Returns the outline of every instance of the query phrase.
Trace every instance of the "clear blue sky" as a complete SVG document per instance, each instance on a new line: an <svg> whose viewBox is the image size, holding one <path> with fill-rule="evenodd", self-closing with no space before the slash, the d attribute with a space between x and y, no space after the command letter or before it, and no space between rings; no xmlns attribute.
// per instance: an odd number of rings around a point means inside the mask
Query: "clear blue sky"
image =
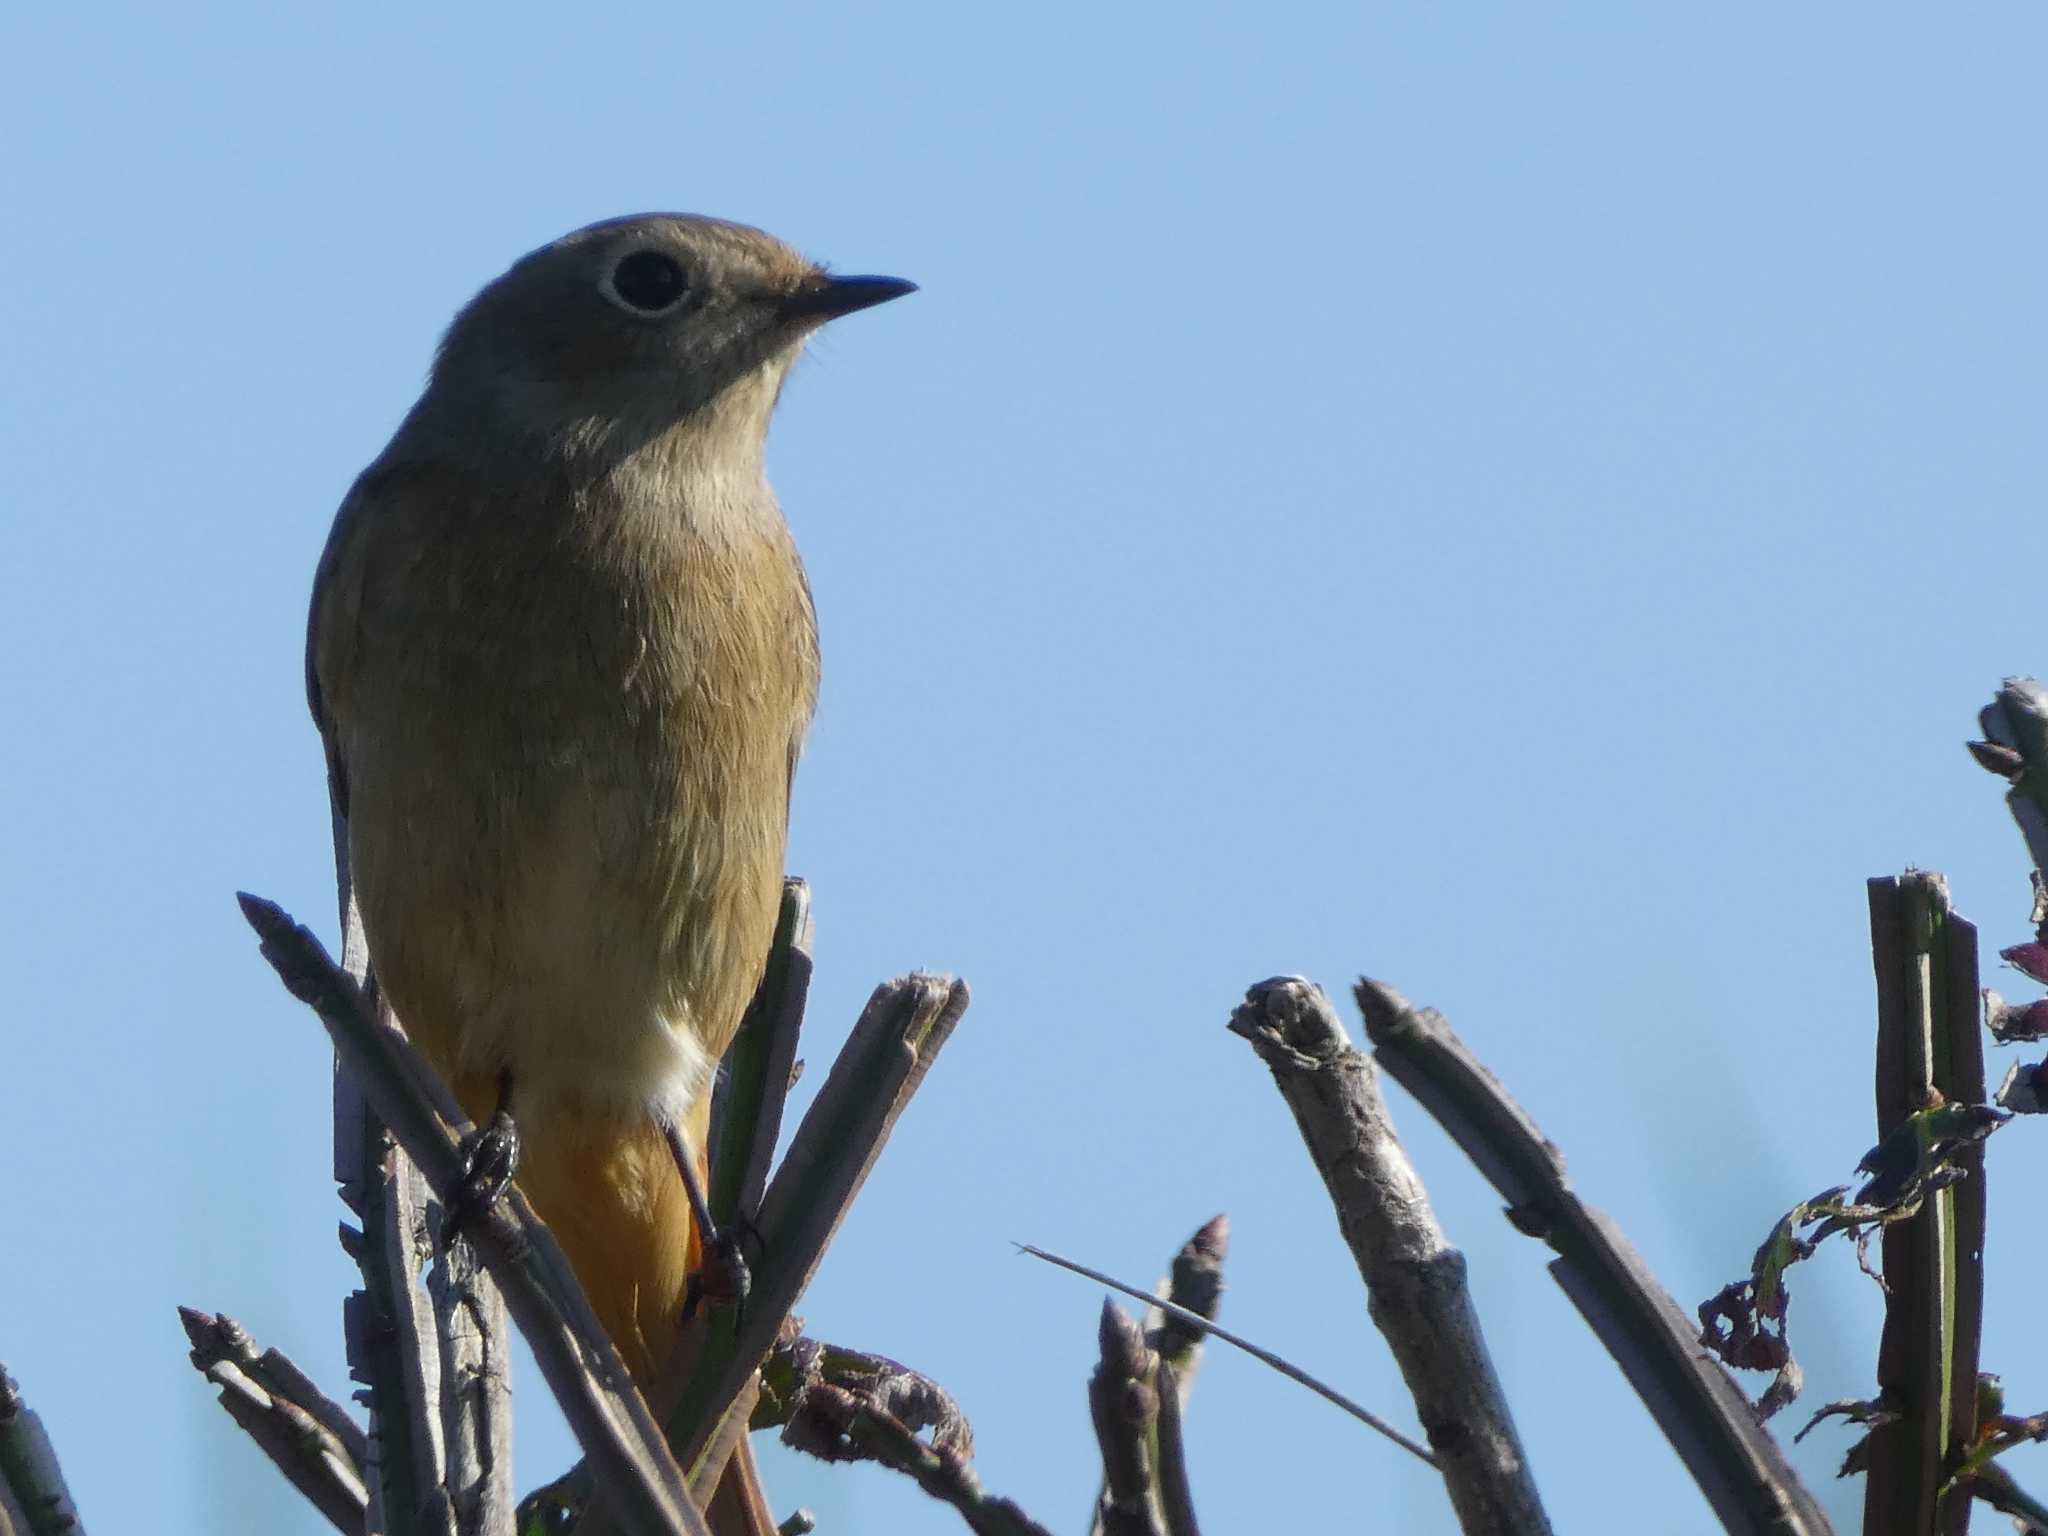
<svg viewBox="0 0 2048 1536"><path fill-rule="evenodd" d="M903 273L924 292L832 330L788 389L770 458L821 608L828 681L796 799L792 866L814 882L821 930L809 1060L822 1067L875 979L918 964L967 974L977 1000L801 1308L819 1335L887 1352L946 1382L977 1426L982 1476L1061 1531L1079 1530L1096 1479L1083 1399L1098 1294L1011 1252L1026 1238L1148 1282L1197 1223L1227 1210L1235 1231L1225 1318L1402 1421L1412 1418L1290 1119L1226 1016L1248 981L1299 970L1339 988L1365 969L1448 1011L1688 1305L1730 1279L1783 1208L1846 1175L1872 1135L1863 879L1911 864L1941 869L1996 943L2024 934L2025 857L1962 741L2002 673L2039 670L2048 311L2044 11L1808 5L1077 6L21 7L0 24L0 135L10 147L0 284L0 598L1 1012L0 1353L49 1420L95 1528L318 1530L186 1367L173 1304L225 1309L342 1390L324 1039L260 964L229 893L253 887L332 930L325 791L299 670L309 576L337 500L413 399L440 326L516 254L597 216L676 207L756 222L846 269ZM1708 1531L1706 1507L1487 1188L1398 1094L1394 1108L1472 1278L1559 1527ZM1394 1529L1451 1529L1428 1473L1253 1363L1212 1355L1191 1408L1195 1494L1214 1531L1290 1530L1364 1500ZM1994 1145L1988 1359L2026 1411L2048 1399L2032 1291L2048 1255L2024 1180L2038 1131L2020 1125ZM1869 1391L1879 1298L1842 1252L1799 1273L1793 1321L1813 1404ZM828 1531L954 1532L954 1517L882 1472L802 1466L771 1453L775 1503L814 1506ZM523 1487L560 1468L568 1445L531 1372L520 1381ZM1846 1525L1858 1491L1831 1481L1846 1437L1824 1428L1796 1454Z"/></svg>

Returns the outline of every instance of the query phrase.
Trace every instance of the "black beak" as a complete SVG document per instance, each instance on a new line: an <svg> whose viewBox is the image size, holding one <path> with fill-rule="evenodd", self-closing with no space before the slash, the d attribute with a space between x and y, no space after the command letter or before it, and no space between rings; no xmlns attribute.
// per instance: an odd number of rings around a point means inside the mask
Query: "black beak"
<svg viewBox="0 0 2048 1536"><path fill-rule="evenodd" d="M807 319L821 323L904 296L917 290L917 284L899 278L873 275L829 277L792 295L784 304L784 312L791 317Z"/></svg>

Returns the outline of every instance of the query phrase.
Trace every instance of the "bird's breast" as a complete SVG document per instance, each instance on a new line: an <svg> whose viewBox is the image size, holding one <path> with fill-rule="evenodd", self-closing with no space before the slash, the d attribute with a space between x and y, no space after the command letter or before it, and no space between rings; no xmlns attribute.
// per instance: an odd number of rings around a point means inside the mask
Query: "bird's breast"
<svg viewBox="0 0 2048 1536"><path fill-rule="evenodd" d="M773 506L705 521L689 509L592 496L556 521L454 517L368 575L362 669L342 692L354 707L339 721L351 783L351 839L360 899L380 975L401 1015L450 1070L514 1070L526 1103L555 1094L680 1114L698 1094L752 993L769 940L783 872L789 774L816 695L816 639L801 564Z"/></svg>

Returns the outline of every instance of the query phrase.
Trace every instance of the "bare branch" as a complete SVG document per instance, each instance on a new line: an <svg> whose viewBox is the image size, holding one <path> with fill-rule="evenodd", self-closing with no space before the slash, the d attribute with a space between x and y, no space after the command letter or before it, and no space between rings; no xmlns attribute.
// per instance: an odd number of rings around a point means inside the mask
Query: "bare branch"
<svg viewBox="0 0 2048 1536"><path fill-rule="evenodd" d="M505 1298L596 1474L597 1483L633 1536L708 1536L654 1422L583 1295L560 1248L514 1184L465 1231L504 1291ZM272 903L244 894L242 909L262 941L263 952L290 991L314 1009L373 1107L445 1204L461 1185L466 1121L450 1095L393 1024L374 1015L357 985L335 966L315 937Z"/></svg>
<svg viewBox="0 0 2048 1536"><path fill-rule="evenodd" d="M373 1422L382 1448L390 1446L394 1418L410 1443L405 1468L413 1480L411 1502L386 1495L398 1492L380 1461L378 1512L388 1531L413 1536L466 1536L459 1529L449 1484L443 1413L444 1384L433 1301L419 1281L434 1256L428 1218L432 1199L423 1175L372 1115L366 1120L381 1158L373 1186L380 1196L372 1211L379 1219L365 1254L382 1265L378 1288L379 1326L403 1383L396 1414L388 1397L373 1395Z"/></svg>
<svg viewBox="0 0 2048 1536"><path fill-rule="evenodd" d="M1696 1330L1611 1220L1579 1200L1566 1179L1562 1156L1435 1011L1415 1008L1386 984L1362 978L1355 991L1378 1062L1438 1120L1506 1200L1517 1228L1546 1242L1560 1254L1550 1270L1628 1377L1729 1531L1816 1536L1831 1529L1818 1504L1800 1482L1727 1373L1702 1350Z"/></svg>
<svg viewBox="0 0 2048 1536"><path fill-rule="evenodd" d="M373 1536L452 1536L452 1512L445 1494L445 1459L438 1399L439 1361L428 1345L434 1334L430 1303L416 1282L431 1250L424 1222L428 1196L423 1181L370 1109L351 1073L337 1056L332 1086L334 1175L341 1197L362 1226L345 1230L344 1245L362 1275L363 1287L344 1302L344 1337L351 1374L362 1386L376 1451L361 1458L371 1499L365 1528ZM369 982L367 944L343 863L338 864L346 973L381 1012L374 984ZM345 827L336 821L336 852L345 854Z"/></svg>
<svg viewBox="0 0 2048 1536"><path fill-rule="evenodd" d="M808 889L803 879L786 879L777 928L760 984L717 1076L712 1113L710 1206L719 1223L756 1220L782 1124L784 1106L791 1083L812 970L813 921Z"/></svg>
<svg viewBox="0 0 2048 1536"><path fill-rule="evenodd" d="M24 1404L15 1381L0 1364L0 1482L25 1524L26 1536L84 1536L84 1528L40 1416Z"/></svg>
<svg viewBox="0 0 2048 1536"><path fill-rule="evenodd" d="M429 1279L439 1350L442 1428L446 1454L446 1484L458 1529L466 1536L513 1536L516 1502L512 1473L512 1405L506 1309L502 1297L469 1244L459 1242L437 1254Z"/></svg>
<svg viewBox="0 0 2048 1536"><path fill-rule="evenodd" d="M1353 1047L1322 989L1300 978L1282 977L1255 985L1231 1018L1230 1029L1250 1040L1286 1100L1335 1207L1339 1225L1367 1287L1371 1319L1385 1336L1410 1390L1463 1530L1470 1532L1547 1532L1550 1528L1467 1288L1464 1257L1442 1234L1420 1180L1395 1134L1370 1061Z"/></svg>
<svg viewBox="0 0 2048 1536"><path fill-rule="evenodd" d="M1156 1433L1156 1471L1162 1515L1168 1536L1201 1536L1194 1510L1184 1442L1182 1413L1189 1385L1170 1361L1161 1356L1156 1371L1158 1418Z"/></svg>

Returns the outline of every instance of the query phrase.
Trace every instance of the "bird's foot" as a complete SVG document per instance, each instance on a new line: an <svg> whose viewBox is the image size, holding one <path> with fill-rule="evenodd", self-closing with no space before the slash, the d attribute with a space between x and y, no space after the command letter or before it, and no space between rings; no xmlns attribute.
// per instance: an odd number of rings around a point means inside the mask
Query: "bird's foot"
<svg viewBox="0 0 2048 1536"><path fill-rule="evenodd" d="M688 1326L702 1306L720 1307L729 1306L735 1308L735 1327L744 1320L746 1302L751 1288L751 1271L741 1250L741 1236L751 1234L758 1246L760 1234L746 1223L738 1235L729 1227L711 1231L704 1246L704 1262L688 1276L682 1309L682 1322Z"/></svg>
<svg viewBox="0 0 2048 1536"><path fill-rule="evenodd" d="M488 1125L471 1139L465 1148L465 1170L454 1198L448 1205L442 1228L444 1244L453 1242L471 1223L488 1212L503 1197L516 1172L520 1155L520 1136L509 1109L501 1106L494 1114Z"/></svg>

